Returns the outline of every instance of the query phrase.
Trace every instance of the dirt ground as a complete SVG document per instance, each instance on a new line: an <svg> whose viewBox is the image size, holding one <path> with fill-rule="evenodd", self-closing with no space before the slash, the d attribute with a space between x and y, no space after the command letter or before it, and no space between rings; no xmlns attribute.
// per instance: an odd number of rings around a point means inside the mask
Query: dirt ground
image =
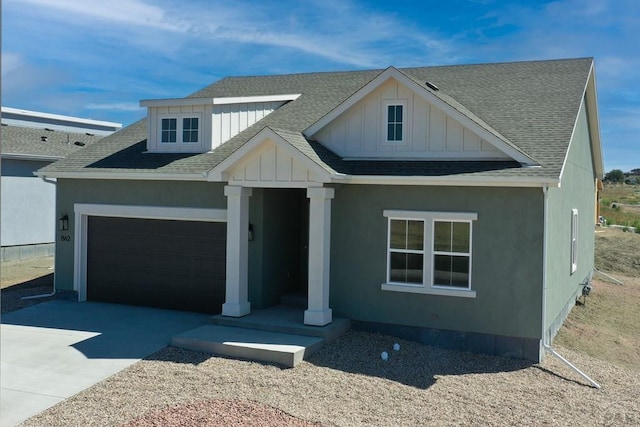
<svg viewBox="0 0 640 427"><path fill-rule="evenodd" d="M42 284L46 280L50 280L53 284L53 275L54 257L46 257L44 258L38 258L22 261L2 262L0 265L0 288L3 289L18 284L22 284L26 282L41 279Z"/></svg>
<svg viewBox="0 0 640 427"><path fill-rule="evenodd" d="M636 369L640 371L640 338L640 306L640 276L632 277L617 275L615 277L623 282L623 285L599 279L593 279L591 294L586 299L581 298L579 303L574 307L554 341L554 345L559 345L585 354L600 360L610 362L623 367Z"/></svg>
<svg viewBox="0 0 640 427"><path fill-rule="evenodd" d="M24 297L50 294L53 290L53 273L54 257L47 257L23 261L7 262L0 263L0 287L1 313L5 313L23 308L43 302L54 298L54 297L23 300Z"/></svg>
<svg viewBox="0 0 640 427"><path fill-rule="evenodd" d="M612 228L596 228L596 258L595 260L596 268L605 272L616 273L631 277L640 277L640 233L625 232L620 229Z"/></svg>

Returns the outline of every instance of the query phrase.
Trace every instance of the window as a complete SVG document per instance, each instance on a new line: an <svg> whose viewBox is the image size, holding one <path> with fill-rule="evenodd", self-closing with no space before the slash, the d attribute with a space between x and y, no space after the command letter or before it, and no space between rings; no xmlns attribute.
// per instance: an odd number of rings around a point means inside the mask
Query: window
<svg viewBox="0 0 640 427"><path fill-rule="evenodd" d="M401 104L392 104L387 106L387 141L392 142L399 142L403 141L403 122L404 106Z"/></svg>
<svg viewBox="0 0 640 427"><path fill-rule="evenodd" d="M183 118L183 143L198 143L198 118L193 117L191 118Z"/></svg>
<svg viewBox="0 0 640 427"><path fill-rule="evenodd" d="M178 114L175 116L160 118L160 142L163 144L170 144L179 150L179 145L184 144L196 144L200 143L200 119L191 115L182 115Z"/></svg>
<svg viewBox="0 0 640 427"><path fill-rule="evenodd" d="M469 289L471 222L447 221L434 221L433 258L433 286L445 286Z"/></svg>
<svg viewBox="0 0 640 427"><path fill-rule="evenodd" d="M424 221L420 220L389 219L389 258L388 262L389 266L388 282L423 284L424 249Z"/></svg>
<svg viewBox="0 0 640 427"><path fill-rule="evenodd" d="M177 119L173 118L162 118L161 139L161 143L176 143L177 127Z"/></svg>
<svg viewBox="0 0 640 427"><path fill-rule="evenodd" d="M384 216L388 218L387 275L386 282L382 286L383 290L455 296L475 297L475 291L471 290L472 242L472 222L478 218L476 213L429 212L384 210Z"/></svg>
<svg viewBox="0 0 640 427"><path fill-rule="evenodd" d="M578 247L577 243L578 239L578 209L572 209L571 230L571 273L574 273L577 269L577 259Z"/></svg>

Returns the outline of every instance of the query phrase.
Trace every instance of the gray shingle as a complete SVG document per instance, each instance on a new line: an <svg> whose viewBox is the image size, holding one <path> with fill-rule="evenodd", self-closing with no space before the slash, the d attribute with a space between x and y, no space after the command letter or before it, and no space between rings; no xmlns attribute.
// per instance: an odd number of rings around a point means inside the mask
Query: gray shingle
<svg viewBox="0 0 640 427"><path fill-rule="evenodd" d="M400 70L427 90L426 80L440 87L436 94L481 125L485 124L511 142L517 149L538 162L541 168L519 168L512 162L502 162L502 168L493 161L482 167L475 162L399 162L367 162L360 164L345 162L325 148L313 141L305 143L301 133L343 102L383 71L377 70L224 78L194 93L188 97L233 97L301 93L299 98L286 104L211 152L200 154L145 154L146 120L139 121L91 146L47 167L47 172L79 172L83 171L188 174L205 174L267 126L275 130L316 162L320 161L328 171L352 170L384 175L396 169L400 175L404 166L415 173L436 174L446 171L450 174L463 173L486 176L558 179L593 61L589 58L576 59L412 68Z"/></svg>
<svg viewBox="0 0 640 427"><path fill-rule="evenodd" d="M3 124L0 128L1 146L1 151L3 155L12 155L35 156L54 158L62 158L72 153L86 148L86 146L95 142L103 138L102 136L90 135L83 133L78 133L16 126Z"/></svg>

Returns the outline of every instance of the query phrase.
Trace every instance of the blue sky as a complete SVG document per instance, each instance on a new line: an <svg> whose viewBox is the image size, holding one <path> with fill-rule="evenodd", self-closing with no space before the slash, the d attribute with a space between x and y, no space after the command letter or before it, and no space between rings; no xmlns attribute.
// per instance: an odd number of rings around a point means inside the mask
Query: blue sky
<svg viewBox="0 0 640 427"><path fill-rule="evenodd" d="M139 99L182 97L225 76L384 68L390 65L399 67L582 57L595 57L600 119L606 171L617 168L627 171L640 166L640 9L639 0L576 0L538 1L460 0L435 1L285 0L269 1L225 0L6 0L2 1L2 106L12 107L130 124L146 114L139 106Z"/></svg>

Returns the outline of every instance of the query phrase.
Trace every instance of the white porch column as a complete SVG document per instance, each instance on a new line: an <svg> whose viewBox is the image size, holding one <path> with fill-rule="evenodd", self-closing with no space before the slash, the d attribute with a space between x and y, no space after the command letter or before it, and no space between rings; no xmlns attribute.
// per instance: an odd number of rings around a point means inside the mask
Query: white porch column
<svg viewBox="0 0 640 427"><path fill-rule="evenodd" d="M248 300L248 251L249 199L253 189L239 186L225 186L224 193L227 198L227 216L226 291L225 302L222 307L222 315L236 317L244 316L250 313L250 304Z"/></svg>
<svg viewBox="0 0 640 427"><path fill-rule="evenodd" d="M304 314L304 323L308 325L322 326L332 322L332 311L329 307L330 269L330 244L331 222L331 201L334 197L334 189L328 188L317 188L313 187L307 189L307 196L310 200L309 219L309 252L308 275L308 308Z"/></svg>

